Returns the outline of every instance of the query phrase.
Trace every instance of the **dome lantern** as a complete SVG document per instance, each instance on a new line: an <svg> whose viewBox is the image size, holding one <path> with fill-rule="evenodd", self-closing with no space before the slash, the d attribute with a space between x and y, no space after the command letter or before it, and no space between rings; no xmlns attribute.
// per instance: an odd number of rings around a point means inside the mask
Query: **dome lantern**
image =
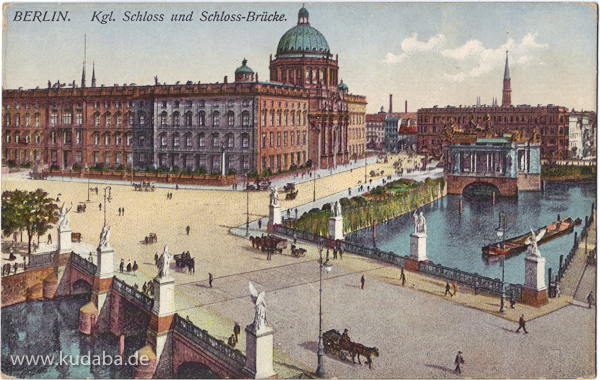
<svg viewBox="0 0 600 380"><path fill-rule="evenodd" d="M300 10L298 14L298 25L310 25L309 22L309 14L303 3L303 7Z"/></svg>
<svg viewBox="0 0 600 380"><path fill-rule="evenodd" d="M243 81L253 81L254 79L254 72L250 67L246 66L247 62L248 61L244 58L242 62L242 66L241 66L235 70L235 80L236 82Z"/></svg>

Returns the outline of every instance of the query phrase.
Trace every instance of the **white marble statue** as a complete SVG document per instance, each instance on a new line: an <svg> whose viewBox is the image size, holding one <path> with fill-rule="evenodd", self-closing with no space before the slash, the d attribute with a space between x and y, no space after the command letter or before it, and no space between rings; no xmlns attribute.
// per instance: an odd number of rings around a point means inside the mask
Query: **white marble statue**
<svg viewBox="0 0 600 380"><path fill-rule="evenodd" d="M100 236L100 241L99 248L103 249L106 248L110 248L109 237L110 239L110 228L109 226L105 224L102 229Z"/></svg>
<svg viewBox="0 0 600 380"><path fill-rule="evenodd" d="M265 328L267 324L266 317L266 305L264 299L265 293L264 291L259 293L249 280L249 287L251 295L252 300L255 305L255 313L253 323L249 326L253 332L258 332Z"/></svg>
<svg viewBox="0 0 600 380"><path fill-rule="evenodd" d="M162 253L157 262L156 265L159 271L158 273L158 277L161 278L165 278L169 276L168 271L169 273L169 268L170 262L173 257L168 251L168 245L165 245L163 253Z"/></svg>
<svg viewBox="0 0 600 380"><path fill-rule="evenodd" d="M72 204L71 207L67 208L65 203L64 202L62 206L61 206L59 218L57 224L58 228L61 230L68 230L69 226L69 217L68 215L72 208Z"/></svg>
<svg viewBox="0 0 600 380"><path fill-rule="evenodd" d="M414 233L425 233L425 235L427 231L426 224L426 220L422 212L417 213L416 211L413 215L414 221Z"/></svg>
<svg viewBox="0 0 600 380"><path fill-rule="evenodd" d="M546 229L542 229L538 235L536 236L534 231L533 230L530 225L531 236L527 239L525 243L528 245L527 254L528 257L535 257L540 258L542 257L537 245L538 241L540 241L545 234L546 233Z"/></svg>
<svg viewBox="0 0 600 380"><path fill-rule="evenodd" d="M335 208L335 216L342 216L342 211L341 206L339 202L340 201L336 201Z"/></svg>
<svg viewBox="0 0 600 380"><path fill-rule="evenodd" d="M273 206L279 206L279 198L277 185L271 189L270 200L270 205Z"/></svg>

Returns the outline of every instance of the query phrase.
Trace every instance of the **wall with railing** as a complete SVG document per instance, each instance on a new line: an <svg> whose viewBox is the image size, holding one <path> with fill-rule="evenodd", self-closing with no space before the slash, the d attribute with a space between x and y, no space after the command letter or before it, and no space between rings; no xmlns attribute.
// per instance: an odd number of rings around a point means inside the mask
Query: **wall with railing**
<svg viewBox="0 0 600 380"><path fill-rule="evenodd" d="M574 243L571 249L568 254L564 259L559 262L559 268L556 275L554 279L549 279L550 282L559 282L563 277L565 273L569 267L574 257L579 248L582 243L587 244L587 240L590 229L593 224L594 224L595 220L594 216L595 204L592 204L591 216L585 218L585 223L583 228L579 235L575 232L574 239ZM588 257L585 259L589 262L595 263L596 251L596 247L590 252L588 252Z"/></svg>
<svg viewBox="0 0 600 380"><path fill-rule="evenodd" d="M112 284L112 289L125 298L131 301L139 306L148 312L151 312L154 303L154 299L148 296L142 292L129 285L115 277L114 278Z"/></svg>
<svg viewBox="0 0 600 380"><path fill-rule="evenodd" d="M94 263L82 257L74 252L71 253L70 262L71 266L75 267L84 273L90 275L88 276L94 277L95 273L96 273L97 267Z"/></svg>

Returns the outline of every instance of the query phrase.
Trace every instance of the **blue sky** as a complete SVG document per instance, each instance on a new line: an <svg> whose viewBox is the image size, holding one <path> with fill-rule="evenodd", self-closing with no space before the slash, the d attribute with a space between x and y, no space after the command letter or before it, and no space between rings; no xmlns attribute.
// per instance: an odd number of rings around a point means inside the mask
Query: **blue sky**
<svg viewBox="0 0 600 380"><path fill-rule="evenodd" d="M408 101L409 112L423 107L474 104L478 96L488 105L494 96L501 101L505 51L509 50L513 104L556 104L578 109L596 110L597 85L597 11L591 4L573 3L306 3L312 25L325 36L333 54L339 54L340 77L353 93L367 96L368 112L376 112L381 105L388 109L388 95L393 93L397 112L404 109L404 100ZM83 55L83 35L87 34L88 86L95 60L97 82L110 86L116 83L154 84L154 75L162 82L221 82L226 74L230 79L244 57L263 81L268 79L269 54L274 54L280 37L297 22L297 13L302 3L172 3L168 4L120 3L5 4L3 40L3 88L25 88L46 87L48 80L80 83ZM200 22L199 17L203 11L246 14L250 11L286 14L285 22ZM14 22L15 12L28 10L69 11L69 22ZM164 22L126 22L122 20L126 11L164 14ZM94 11L114 12L115 21L103 25L91 19ZM170 22L171 13L187 14L194 11L192 22Z"/></svg>

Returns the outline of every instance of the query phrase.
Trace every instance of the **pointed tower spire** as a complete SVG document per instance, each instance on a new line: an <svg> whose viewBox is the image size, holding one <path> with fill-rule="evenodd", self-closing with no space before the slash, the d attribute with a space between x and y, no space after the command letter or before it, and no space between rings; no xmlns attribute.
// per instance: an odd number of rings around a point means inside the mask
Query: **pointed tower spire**
<svg viewBox="0 0 600 380"><path fill-rule="evenodd" d="M86 87L86 35L84 35L84 52L83 69L82 74L81 87L84 88Z"/></svg>
<svg viewBox="0 0 600 380"><path fill-rule="evenodd" d="M92 74L91 87L96 87L95 69L95 62L93 62L93 70Z"/></svg>
<svg viewBox="0 0 600 380"><path fill-rule="evenodd" d="M508 59L508 51L506 51L506 60L504 77L503 86L503 97L502 106L505 107L510 107L512 102L511 99L511 81L509 72Z"/></svg>

